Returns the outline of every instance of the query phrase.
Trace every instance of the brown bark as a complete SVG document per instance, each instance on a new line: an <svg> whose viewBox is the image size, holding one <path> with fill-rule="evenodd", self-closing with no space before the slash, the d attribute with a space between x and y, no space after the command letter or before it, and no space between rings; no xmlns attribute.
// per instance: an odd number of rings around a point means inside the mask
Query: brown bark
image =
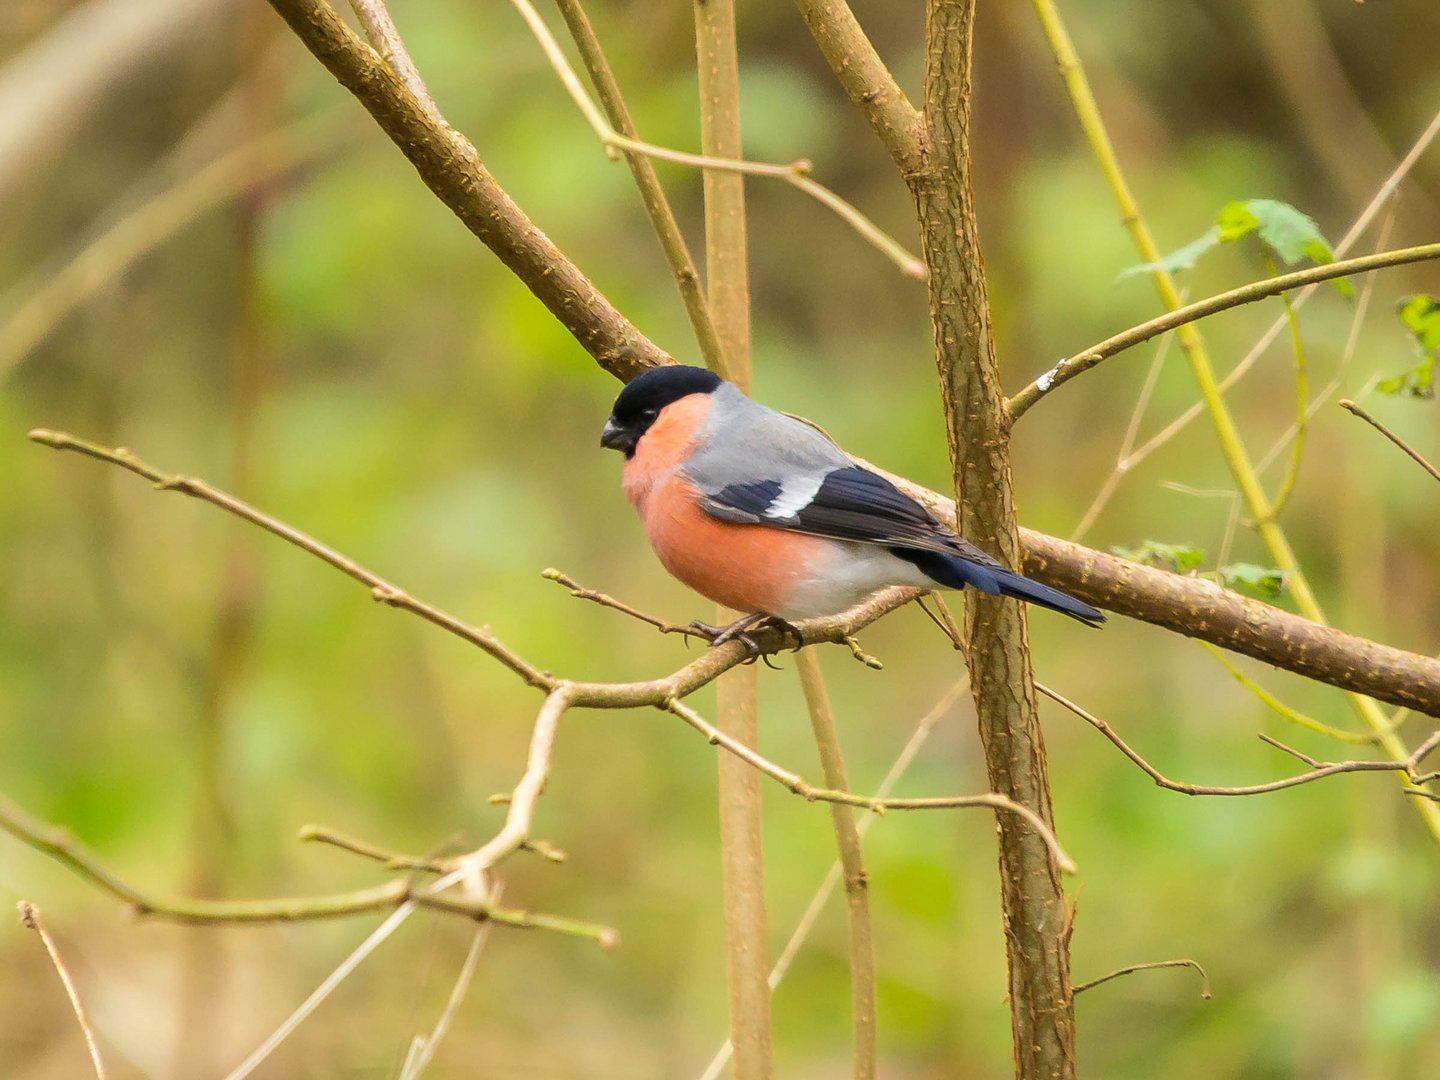
<svg viewBox="0 0 1440 1080"><path fill-rule="evenodd" d="M961 534L1013 567L1019 563L1020 546L1012 496L1008 419L996 361L970 175L969 133L970 71L974 0L927 0L924 119L928 141L923 166L908 177L920 217L925 258L930 272L930 306ZM1014 818L999 821L1000 877L1017 1077L1029 1080L1074 1077L1075 1028L1069 977L1069 917L1058 871L1038 831ZM1024 605L972 593L965 602L967 657L991 789L1028 807L1053 825L1046 759L1032 679Z"/></svg>
<svg viewBox="0 0 1440 1080"><path fill-rule="evenodd" d="M323 0L270 0L271 4L311 52L364 107L410 161L431 191L521 280L603 368L625 381L649 367L674 361L629 322L563 252L520 209L483 165L473 145L424 104L367 44L350 29Z"/></svg>

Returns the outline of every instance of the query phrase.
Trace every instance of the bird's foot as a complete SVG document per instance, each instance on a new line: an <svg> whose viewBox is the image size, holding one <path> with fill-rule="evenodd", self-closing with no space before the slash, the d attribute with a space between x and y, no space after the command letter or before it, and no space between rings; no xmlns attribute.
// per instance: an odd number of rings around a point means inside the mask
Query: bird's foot
<svg viewBox="0 0 1440 1080"><path fill-rule="evenodd" d="M747 654L746 663L752 663L761 657L761 649L748 631L766 628L773 628L795 639L797 649L804 645L804 638L799 629L789 622L778 617L760 611L745 616L726 626L718 627L694 620L689 624L691 628L709 637L711 649L736 640L745 647Z"/></svg>

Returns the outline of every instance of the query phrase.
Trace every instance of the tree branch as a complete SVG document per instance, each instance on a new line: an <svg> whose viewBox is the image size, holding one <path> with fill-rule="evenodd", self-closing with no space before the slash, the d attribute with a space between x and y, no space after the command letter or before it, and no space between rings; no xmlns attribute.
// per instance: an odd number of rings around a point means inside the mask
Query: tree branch
<svg viewBox="0 0 1440 1080"><path fill-rule="evenodd" d="M650 221L668 262L705 363L712 370L724 370L722 348L693 258L650 158L637 152L627 152L625 156ZM558 0L558 6L589 73L591 80L612 129L632 139L638 135L618 84L588 17L579 0Z"/></svg>
<svg viewBox="0 0 1440 1080"><path fill-rule="evenodd" d="M926 0L924 113L928 151L923 169L907 176L917 207L930 283L930 314L952 474L961 535L1007 565L1017 565L1020 551L1009 452L1009 421L1001 388L971 179L971 61L976 0ZM1039 829L1012 816L1000 820L998 856L1015 1068L1018 1080L1072 1080L1076 1074L1074 1013L1069 980L1069 916L1059 873ZM1046 754L1033 687L1025 604L972 592L965 605L966 656L990 787L1028 810L1053 832L1053 815Z"/></svg>
<svg viewBox="0 0 1440 1080"><path fill-rule="evenodd" d="M393 909L407 902L474 919L491 920L511 927L542 929L588 938L605 945L615 940L616 932L612 928L556 916L497 907L479 901L432 893L401 878L382 885L328 896L248 900L219 900L180 898L145 893L123 881L63 830L38 821L0 795L0 828L131 906L135 913L189 925L223 924L250 925L327 919Z"/></svg>
<svg viewBox="0 0 1440 1080"><path fill-rule="evenodd" d="M1361 638L1233 592L1212 581L1145 566L1028 530L1022 530L1026 572L1099 606L1217 645L1339 688L1440 718L1440 660Z"/></svg>
<svg viewBox="0 0 1440 1080"><path fill-rule="evenodd" d="M868 39L845 0L797 0L797 5L827 62L846 93L862 109L876 134L902 172L909 175L921 167L924 124L921 114L910 102Z"/></svg>
<svg viewBox="0 0 1440 1080"><path fill-rule="evenodd" d="M97 1080L106 1080L107 1074L94 1032L71 976L53 940L44 926L38 909L28 901L22 900L17 904L22 925L35 931L47 953L61 981L83 1034Z"/></svg>
<svg viewBox="0 0 1440 1080"><path fill-rule="evenodd" d="M1418 774L1418 766L1440 744L1440 730L1428 738L1404 761L1349 760L1338 762L1320 762L1262 734L1262 740L1303 761L1312 768L1309 772L1266 783L1237 786L1198 785L1171 780L1133 749L1105 722L1054 690L1037 683L1040 692L1093 726L1160 787L1193 796L1239 797L1263 794L1299 786L1342 773L1369 772L1399 772L1410 785L1404 790L1429 797L1429 793L1418 790L1419 786L1432 780L1434 776Z"/></svg>
<svg viewBox="0 0 1440 1080"><path fill-rule="evenodd" d="M1163 334L1212 315L1305 286L1390 267L1440 258L1440 242L1347 259L1259 280L1167 312L1162 315L1127 329L1059 362L1047 372L1009 399L1007 408L1012 420L1019 418L1049 392L1111 357Z"/></svg>
<svg viewBox="0 0 1440 1080"><path fill-rule="evenodd" d="M1434 478L1440 481L1440 471L1421 455L1380 422L1351 399L1342 399L1338 405L1369 424L1402 450Z"/></svg>
<svg viewBox="0 0 1440 1080"><path fill-rule="evenodd" d="M310 51L364 107L412 164L430 189L518 277L603 368L626 381L646 368L672 362L671 358L628 321L562 251L525 214L484 167L473 145L415 96L397 73L338 17L325 0L270 0L271 4Z"/></svg>
<svg viewBox="0 0 1440 1080"><path fill-rule="evenodd" d="M1212 996L1208 976L1203 968L1194 960L1182 958L1169 960L1128 965L1098 978L1086 982L1073 988L1072 995L1076 995L1118 978L1139 972L1167 968L1186 967L1197 971L1201 981L1201 996L1203 1000L1210 1000Z"/></svg>

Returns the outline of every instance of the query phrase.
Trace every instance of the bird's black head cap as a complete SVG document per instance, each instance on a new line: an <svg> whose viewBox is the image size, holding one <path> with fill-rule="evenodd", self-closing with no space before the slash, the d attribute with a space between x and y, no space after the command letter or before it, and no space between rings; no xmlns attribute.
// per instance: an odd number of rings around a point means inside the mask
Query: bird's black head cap
<svg viewBox="0 0 1440 1080"><path fill-rule="evenodd" d="M624 451L627 457L633 456L637 443L667 405L695 393L711 393L723 384L723 380L704 368L678 365L668 365L647 370L628 383L618 396L601 436L601 446Z"/></svg>

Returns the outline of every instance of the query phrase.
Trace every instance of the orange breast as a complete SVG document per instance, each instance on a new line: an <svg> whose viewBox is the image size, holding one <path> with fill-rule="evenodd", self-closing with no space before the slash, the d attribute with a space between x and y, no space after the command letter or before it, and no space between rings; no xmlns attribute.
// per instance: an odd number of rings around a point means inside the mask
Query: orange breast
<svg viewBox="0 0 1440 1080"><path fill-rule="evenodd" d="M681 582L710 599L745 613L783 609L785 597L807 561L824 542L809 536L763 526L726 523L707 514L699 504L699 496L677 469L688 457L711 404L709 395L695 394L670 404L640 441L624 472L624 490L642 517L650 543L666 569Z"/></svg>
<svg viewBox="0 0 1440 1080"><path fill-rule="evenodd" d="M764 526L726 523L707 514L699 504L698 495L681 474L673 474L654 489L642 514L650 543L667 570L683 583L708 598L744 613L784 611L789 591L824 541L810 536Z"/></svg>

